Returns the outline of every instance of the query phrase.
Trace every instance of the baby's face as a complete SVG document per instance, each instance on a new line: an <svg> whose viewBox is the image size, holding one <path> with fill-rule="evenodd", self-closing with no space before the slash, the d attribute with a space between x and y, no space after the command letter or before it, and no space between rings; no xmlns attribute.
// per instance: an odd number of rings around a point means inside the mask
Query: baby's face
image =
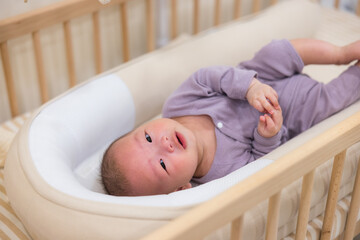
<svg viewBox="0 0 360 240"><path fill-rule="evenodd" d="M179 189L185 186L189 186L189 182L193 175L197 167L199 154L196 139L192 131L176 121L169 119L162 118L147 123L139 127L123 139L117 143L116 150L119 155L118 159L122 160L118 162L129 180L135 195L146 195L170 193Z"/></svg>

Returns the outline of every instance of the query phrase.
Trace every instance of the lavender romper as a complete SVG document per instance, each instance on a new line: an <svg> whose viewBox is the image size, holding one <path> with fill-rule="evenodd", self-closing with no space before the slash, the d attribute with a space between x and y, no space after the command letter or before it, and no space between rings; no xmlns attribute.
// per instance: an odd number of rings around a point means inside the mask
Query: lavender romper
<svg viewBox="0 0 360 240"><path fill-rule="evenodd" d="M319 122L349 105L360 98L360 68L355 66L350 67L338 77L327 84L320 83L301 73L304 63L288 40L275 40L258 51L253 59L240 63L237 67L221 66L203 68L193 74L174 92L166 102L163 109L163 116L167 118L189 115L207 115L211 117L215 126L217 146L214 161L208 173L200 178L193 178L194 184L201 184L222 177L268 153L283 143ZM278 94L283 114L283 125L278 134L270 138L264 138L257 133L257 126L260 113L248 103L245 97L250 83L255 76L260 81L273 87Z"/></svg>

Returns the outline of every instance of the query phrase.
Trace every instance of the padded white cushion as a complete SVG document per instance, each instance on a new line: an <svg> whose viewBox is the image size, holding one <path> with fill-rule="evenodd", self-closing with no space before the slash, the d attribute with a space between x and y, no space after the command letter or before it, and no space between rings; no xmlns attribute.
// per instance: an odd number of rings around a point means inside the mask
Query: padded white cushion
<svg viewBox="0 0 360 240"><path fill-rule="evenodd" d="M131 94L125 84L116 75L111 74L98 78L94 79L79 87L50 104L41 111L33 122L29 133L30 153L39 172L46 182L63 192L68 194L85 198L91 193L84 188L84 186L98 191L97 176L85 179L77 178L74 174L75 169L87 159L97 159L99 163L101 156L101 152L108 143L117 137L129 131L134 127L135 115L135 110Z"/></svg>

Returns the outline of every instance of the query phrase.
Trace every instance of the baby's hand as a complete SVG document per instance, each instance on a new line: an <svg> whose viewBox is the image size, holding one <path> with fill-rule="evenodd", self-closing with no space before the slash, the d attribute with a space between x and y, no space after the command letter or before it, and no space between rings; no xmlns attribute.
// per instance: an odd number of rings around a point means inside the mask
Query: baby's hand
<svg viewBox="0 0 360 240"><path fill-rule="evenodd" d="M263 113L268 113L272 114L275 110L279 110L280 108L278 101L278 96L276 92L273 88L266 84L264 84L260 82L255 78L254 78L251 83L247 92L246 97L250 105L252 106L259 111Z"/></svg>
<svg viewBox="0 0 360 240"><path fill-rule="evenodd" d="M260 115L258 126L258 132L262 137L269 138L275 136L280 130L283 122L282 111L280 106L278 110L274 110L273 114L269 115L270 114L265 114L261 116Z"/></svg>

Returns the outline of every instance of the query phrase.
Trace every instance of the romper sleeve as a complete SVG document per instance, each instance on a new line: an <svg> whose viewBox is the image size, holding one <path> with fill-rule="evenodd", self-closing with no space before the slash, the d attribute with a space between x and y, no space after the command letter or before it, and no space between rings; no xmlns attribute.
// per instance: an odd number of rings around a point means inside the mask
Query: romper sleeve
<svg viewBox="0 0 360 240"><path fill-rule="evenodd" d="M289 41L285 39L280 40L273 40L267 45L260 49L251 60L242 62L238 66L239 68L244 69L251 69L257 72L259 79L270 80L282 79L302 72L303 67L304 69L304 64L301 58L295 49Z"/></svg>
<svg viewBox="0 0 360 240"><path fill-rule="evenodd" d="M282 144L281 140L283 135L286 130L283 125L278 133L274 136L269 138L262 137L258 132L256 127L254 133L254 139L252 143L252 153L254 157L254 159L257 159L261 157L275 149Z"/></svg>
<svg viewBox="0 0 360 240"><path fill-rule="evenodd" d="M213 67L203 68L197 71L188 78L170 97L165 103L163 110L163 113L176 111L180 113L183 107L189 109L189 104L194 103L192 102L204 98L208 98L215 97L219 95L224 95L231 99L246 100L246 94L252 80L256 75L255 71L226 66L217 66Z"/></svg>

